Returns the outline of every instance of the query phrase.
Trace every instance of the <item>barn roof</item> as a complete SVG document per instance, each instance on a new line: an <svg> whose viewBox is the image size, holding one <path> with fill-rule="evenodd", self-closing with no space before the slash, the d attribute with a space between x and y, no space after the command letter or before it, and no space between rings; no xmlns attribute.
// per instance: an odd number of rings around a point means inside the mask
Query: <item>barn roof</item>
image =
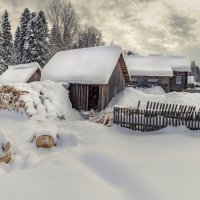
<svg viewBox="0 0 200 200"><path fill-rule="evenodd" d="M70 83L89 84L107 84L122 53L122 48L118 46L102 46L98 47L94 47L78 49L59 52L54 55L52 59L48 62L43 71L41 79L44 80L61 81L65 81ZM123 69L124 76L129 80L129 76L128 71Z"/></svg>
<svg viewBox="0 0 200 200"><path fill-rule="evenodd" d="M32 62L34 63L25 64L21 64L13 66L9 66L7 70L0 76L0 83L26 83L38 69L42 70L37 62Z"/></svg>
<svg viewBox="0 0 200 200"><path fill-rule="evenodd" d="M137 76L167 76L172 77L173 75L173 71L179 71L190 72L189 62L185 57L179 56L167 56L159 55L145 56L131 55L129 56L125 56L125 59L130 75Z"/></svg>

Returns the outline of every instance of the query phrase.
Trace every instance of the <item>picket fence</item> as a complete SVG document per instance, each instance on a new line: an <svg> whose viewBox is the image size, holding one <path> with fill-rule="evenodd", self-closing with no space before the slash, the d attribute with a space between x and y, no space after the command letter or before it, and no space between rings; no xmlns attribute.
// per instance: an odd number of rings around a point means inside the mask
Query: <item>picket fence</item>
<svg viewBox="0 0 200 200"><path fill-rule="evenodd" d="M127 128L131 129L135 131L140 131L144 132L155 131L164 128L168 126L173 126L175 127L184 125L192 130L200 130L200 110L196 111L196 106L187 106L181 105L169 104L154 102L147 102L147 105L145 109L140 109L140 100L137 108L125 107L114 106L113 119L114 123Z"/></svg>

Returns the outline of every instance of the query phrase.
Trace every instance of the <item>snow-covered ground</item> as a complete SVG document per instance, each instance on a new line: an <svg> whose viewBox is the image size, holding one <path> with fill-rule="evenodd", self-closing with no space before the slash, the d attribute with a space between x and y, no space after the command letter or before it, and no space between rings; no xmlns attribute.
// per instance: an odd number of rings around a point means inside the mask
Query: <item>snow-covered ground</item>
<svg viewBox="0 0 200 200"><path fill-rule="evenodd" d="M34 117L30 118L26 118L22 115L17 113L5 111L0 111L0 131L4 133L11 143L13 160L8 164L0 164L0 195L2 199L11 200L53 200L58 199L81 200L100 200L104 199L125 200L169 200L174 199L179 200L200 200L200 194L199 186L200 182L200 131L192 132L184 127L174 128L169 127L153 133L140 133L116 126L109 128L80 119L76 112L70 108L70 103L66 100L65 108L69 115L73 116L73 120L61 120L47 116L40 120ZM133 105L139 100L145 101L154 100L166 101L175 103L192 104L198 106L198 98L200 98L200 94L174 93L166 94L159 88L144 90L137 90L128 88L117 97L110 103L110 107L116 103L119 105ZM31 143L33 135L38 128L48 126L48 124L57 128L58 134L57 145L51 149L39 149L35 147L35 143ZM55 85L49 88L53 88L58 89L60 86ZM54 89L50 89L53 97Z"/></svg>

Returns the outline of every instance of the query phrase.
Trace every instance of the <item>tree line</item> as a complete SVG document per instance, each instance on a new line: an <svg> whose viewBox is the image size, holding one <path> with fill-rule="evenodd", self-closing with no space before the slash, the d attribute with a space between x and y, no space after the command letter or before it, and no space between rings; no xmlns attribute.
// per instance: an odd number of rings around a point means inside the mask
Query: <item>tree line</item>
<svg viewBox="0 0 200 200"><path fill-rule="evenodd" d="M24 64L32 62L38 62L43 68L46 64L56 52L78 48L92 47L97 46L104 45L103 37L101 31L95 27L87 25L81 26L80 23L80 19L72 3L70 2L66 2L63 0L53 0L48 4L47 11L47 17L44 11L35 12L31 12L28 8L25 8L21 16L19 25L16 30L14 37L14 40L11 31L11 25L9 19L9 14L7 10L5 10L0 23L0 75L7 69L9 65ZM50 29L47 27L51 27Z"/></svg>

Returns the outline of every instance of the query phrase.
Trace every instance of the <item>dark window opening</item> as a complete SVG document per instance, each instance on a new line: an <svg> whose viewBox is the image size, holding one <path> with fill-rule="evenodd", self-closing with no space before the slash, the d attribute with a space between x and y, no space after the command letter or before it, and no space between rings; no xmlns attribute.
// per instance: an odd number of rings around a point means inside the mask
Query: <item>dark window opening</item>
<svg viewBox="0 0 200 200"><path fill-rule="evenodd" d="M88 100L89 98L88 105L88 109L90 110L92 109L97 110L98 108L99 92L99 87L97 86L89 86L89 96Z"/></svg>

